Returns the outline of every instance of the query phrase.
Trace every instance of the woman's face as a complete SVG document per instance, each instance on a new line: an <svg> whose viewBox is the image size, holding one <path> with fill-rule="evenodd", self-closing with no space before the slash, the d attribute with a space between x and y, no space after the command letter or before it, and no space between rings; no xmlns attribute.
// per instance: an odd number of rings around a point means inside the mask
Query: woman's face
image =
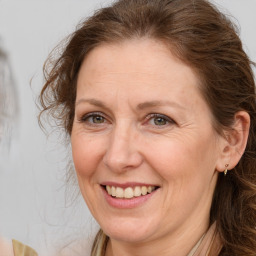
<svg viewBox="0 0 256 256"><path fill-rule="evenodd" d="M91 212L103 229L112 239L129 242L144 242L171 236L183 236L184 232L188 230L192 233L200 227L204 232L209 223L209 213L213 194L217 178L216 166L220 158L220 138L212 127L212 118L209 108L199 92L199 81L192 69L174 57L168 48L159 42L147 39L141 39L117 44L102 45L91 51L82 64L78 77L75 116L71 137L73 157L81 192Z"/></svg>

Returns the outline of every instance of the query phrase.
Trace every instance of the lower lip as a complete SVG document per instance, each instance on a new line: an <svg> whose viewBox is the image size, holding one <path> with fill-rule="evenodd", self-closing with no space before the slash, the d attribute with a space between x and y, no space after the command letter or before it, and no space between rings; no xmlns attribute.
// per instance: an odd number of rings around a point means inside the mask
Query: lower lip
<svg viewBox="0 0 256 256"><path fill-rule="evenodd" d="M116 208L123 209L130 209L141 206L142 205L148 201L156 192L158 190L155 190L149 194L143 196L135 197L130 199L118 198L110 196L104 188L102 188L103 193L106 200L109 205Z"/></svg>

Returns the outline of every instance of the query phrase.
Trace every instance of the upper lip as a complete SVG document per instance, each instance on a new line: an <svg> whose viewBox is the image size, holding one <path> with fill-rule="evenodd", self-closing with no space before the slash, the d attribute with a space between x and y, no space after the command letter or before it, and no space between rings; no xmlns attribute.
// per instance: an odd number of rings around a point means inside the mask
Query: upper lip
<svg viewBox="0 0 256 256"><path fill-rule="evenodd" d="M132 182L120 183L109 181L105 182L103 182L99 185L105 186L109 186L120 187L124 189L128 187L133 187L131 188L138 186L148 186L146 187L150 186L159 187L159 185L154 184L150 183L140 182Z"/></svg>

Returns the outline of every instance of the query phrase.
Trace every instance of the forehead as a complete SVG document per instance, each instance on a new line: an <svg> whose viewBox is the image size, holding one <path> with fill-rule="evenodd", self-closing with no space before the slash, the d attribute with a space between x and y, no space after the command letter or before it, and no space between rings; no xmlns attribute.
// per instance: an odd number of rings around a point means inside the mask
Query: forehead
<svg viewBox="0 0 256 256"><path fill-rule="evenodd" d="M175 80L181 80L190 84L199 85L199 79L190 67L178 59L165 44L159 41L145 38L143 39L137 39L124 41L120 43L110 44L103 44L93 49L85 58L80 69L78 80L78 84L86 84L87 80L98 82L101 80L110 80L113 78L122 80L126 77L126 83L132 80L136 83L136 78L138 81L143 78L150 78L154 82L159 83L159 81L164 82L168 81L170 85Z"/></svg>
<svg viewBox="0 0 256 256"><path fill-rule="evenodd" d="M175 57L170 48L165 44L159 40L157 40L146 38L140 38L136 39L125 40L114 43L103 43L91 50L84 60L84 63L88 63L93 59L94 64L103 64L102 58L106 64L107 59L109 63L113 61L117 62L116 56L121 62L125 60L130 61L130 63L144 61L144 67L147 67L147 62L150 61L150 63L160 64L159 59L164 57L167 58L171 58L180 63L183 64L179 59ZM111 66L108 67L111 68Z"/></svg>

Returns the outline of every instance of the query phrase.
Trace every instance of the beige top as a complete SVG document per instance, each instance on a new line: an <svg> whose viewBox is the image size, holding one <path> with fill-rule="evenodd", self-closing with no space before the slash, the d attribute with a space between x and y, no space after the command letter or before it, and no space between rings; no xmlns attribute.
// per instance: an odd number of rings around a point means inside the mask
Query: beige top
<svg viewBox="0 0 256 256"><path fill-rule="evenodd" d="M38 254L31 248L15 240L9 241L3 238L0 238L0 256L38 256Z"/></svg>
<svg viewBox="0 0 256 256"><path fill-rule="evenodd" d="M14 255L15 256L38 256L38 255L35 250L28 246L24 245L21 243L15 240L12 240Z"/></svg>

